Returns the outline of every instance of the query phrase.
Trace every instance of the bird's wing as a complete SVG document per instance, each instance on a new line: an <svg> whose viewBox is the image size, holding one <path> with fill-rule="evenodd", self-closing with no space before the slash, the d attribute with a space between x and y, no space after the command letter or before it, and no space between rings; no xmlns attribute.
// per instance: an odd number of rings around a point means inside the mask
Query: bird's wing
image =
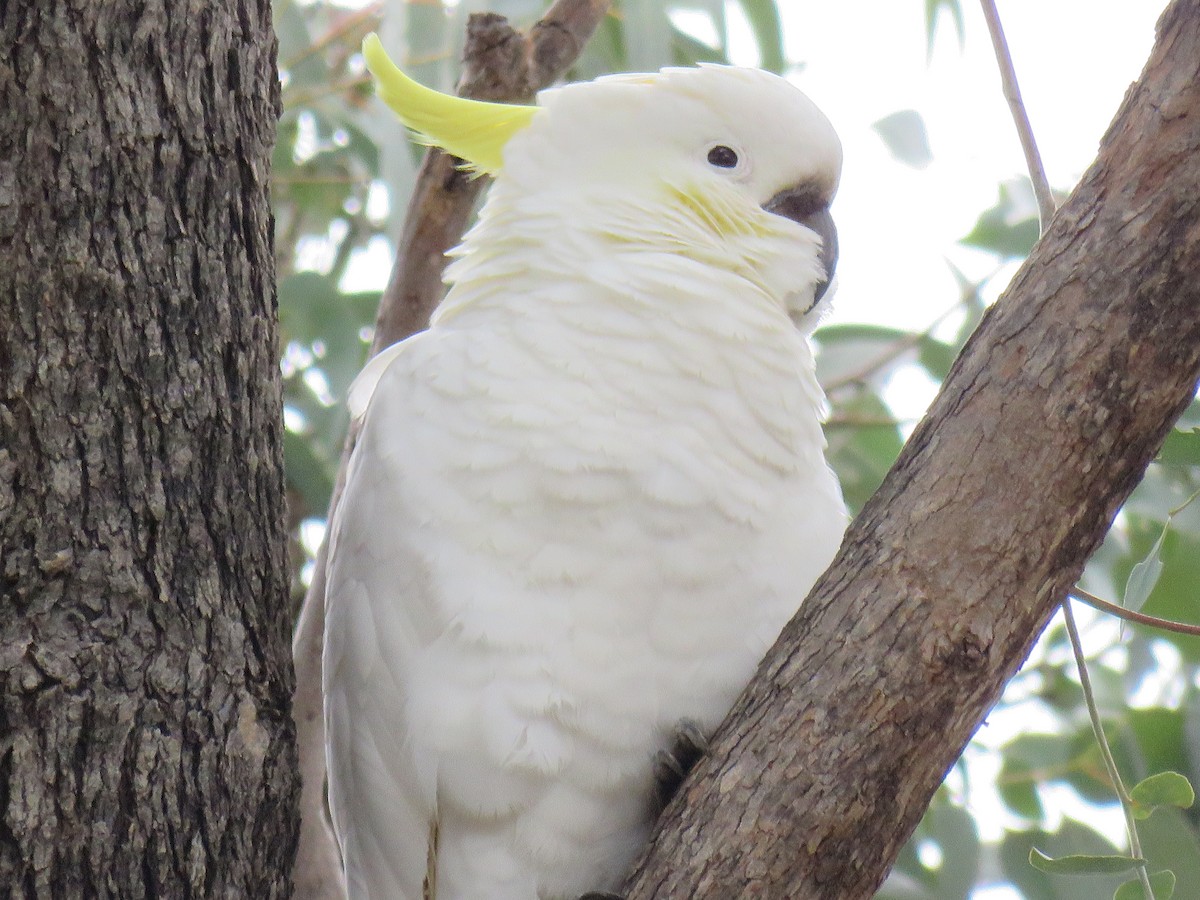
<svg viewBox="0 0 1200 900"><path fill-rule="evenodd" d="M427 574L413 540L420 516L406 507L403 494L406 391L409 380L402 367L377 390L387 396L373 402L348 470L347 484L332 526L327 581L327 611L323 669L330 806L343 855L350 898L422 899L431 858L431 840L436 828L436 763L405 723L412 689L406 670L428 635L432 600ZM371 378L377 384L384 373L372 371ZM392 352L392 361L404 355Z"/></svg>

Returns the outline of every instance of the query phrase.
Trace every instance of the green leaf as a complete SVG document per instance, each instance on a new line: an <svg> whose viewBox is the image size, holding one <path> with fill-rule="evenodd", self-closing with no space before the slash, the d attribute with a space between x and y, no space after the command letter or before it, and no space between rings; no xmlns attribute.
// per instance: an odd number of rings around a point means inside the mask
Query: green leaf
<svg viewBox="0 0 1200 900"><path fill-rule="evenodd" d="M628 70L625 64L626 52L622 26L615 9L603 17L591 40L587 42L580 56L568 71L567 81L582 81L591 80L602 74Z"/></svg>
<svg viewBox="0 0 1200 900"><path fill-rule="evenodd" d="M1149 868L1154 871L1169 869L1174 872L1181 885L1200 885L1200 844L1195 827L1189 818L1190 814L1171 807L1163 807L1155 815L1139 824L1139 831Z"/></svg>
<svg viewBox="0 0 1200 900"><path fill-rule="evenodd" d="M640 72L657 71L671 56L671 45L673 29L663 5L636 0L622 3L621 10L623 14L622 27L627 58L626 62L631 71Z"/></svg>
<svg viewBox="0 0 1200 900"><path fill-rule="evenodd" d="M310 440L303 436L285 430L284 435L284 456L286 477L290 486L297 490L304 499L308 508L305 512L310 515L323 515L328 506L334 483L334 463L319 458Z"/></svg>
<svg viewBox="0 0 1200 900"><path fill-rule="evenodd" d="M701 62L710 62L722 64L728 64L728 59L720 48L714 48L677 29L673 28L672 35L672 60L674 64L682 66L691 66Z"/></svg>
<svg viewBox="0 0 1200 900"><path fill-rule="evenodd" d="M947 11L954 21L960 49L965 44L965 27L963 15L959 0L925 0L925 14L927 53L931 55L939 14L943 9Z"/></svg>
<svg viewBox="0 0 1200 900"><path fill-rule="evenodd" d="M1189 430L1176 428L1169 433L1159 454L1157 462L1170 465L1200 466L1200 428L1194 427Z"/></svg>
<svg viewBox="0 0 1200 900"><path fill-rule="evenodd" d="M1029 733L1019 736L1000 749L1003 760L996 784L1002 800L1016 814L1034 821L1041 821L1045 813L1037 790L1038 784L1065 778L1072 770L1074 751L1071 743L1064 734ZM1072 709L1078 702L1078 693L1073 695Z"/></svg>
<svg viewBox="0 0 1200 900"><path fill-rule="evenodd" d="M1099 875L1119 873L1131 870L1145 863L1142 859L1125 856L1109 855L1104 856L1074 855L1056 858L1048 856L1035 847L1030 850L1029 862L1033 867L1049 874L1070 875Z"/></svg>
<svg viewBox="0 0 1200 900"><path fill-rule="evenodd" d="M925 337L920 342L917 360L920 364L929 374L932 378L939 382L945 380L959 352L958 348L929 337Z"/></svg>
<svg viewBox="0 0 1200 900"><path fill-rule="evenodd" d="M1182 771L1185 775L1190 772L1188 755L1190 751L1185 744L1185 713L1183 709L1170 709L1159 707L1150 707L1143 709L1130 709L1125 714L1126 725L1135 741L1141 758L1134 771L1139 774L1169 771ZM1135 654L1153 657L1152 647L1155 639L1137 635L1127 642L1130 650L1130 666L1134 665ZM1134 682L1126 681L1126 692L1131 693L1140 687L1141 678ZM1144 674L1158 670L1156 661L1153 668L1147 668ZM1189 692L1192 697L1196 692Z"/></svg>
<svg viewBox="0 0 1200 900"><path fill-rule="evenodd" d="M286 67L292 58L308 48L311 43L311 37L307 21L301 8L295 2L281 2L274 5L273 22L279 45L278 57L281 67ZM298 83L297 79L306 79L311 82L320 79L321 67L302 67L303 71L285 70L290 84Z"/></svg>
<svg viewBox="0 0 1200 900"><path fill-rule="evenodd" d="M782 73L787 66L783 42L783 30L778 9L775 0L740 0L740 4L744 11L753 33L760 57L759 64L761 68L777 73Z"/></svg>
<svg viewBox="0 0 1200 900"><path fill-rule="evenodd" d="M1162 574L1164 566L1162 555L1163 542L1168 530L1169 522L1165 522L1161 531L1149 554L1139 562L1133 566L1125 587L1123 602L1124 607L1133 611L1139 611L1145 604Z"/></svg>
<svg viewBox="0 0 1200 900"><path fill-rule="evenodd" d="M1049 770L1067 770L1076 752L1062 733L1050 733L1031 732L1019 735L1001 748L1005 761L1011 768L1014 774L1040 773Z"/></svg>
<svg viewBox="0 0 1200 900"><path fill-rule="evenodd" d="M1032 780L1001 780L997 785L1000 796L1005 805L1012 811L1023 818L1036 822L1040 822L1044 815L1044 809L1037 791L1037 784Z"/></svg>
<svg viewBox="0 0 1200 900"><path fill-rule="evenodd" d="M1150 881L1154 900L1169 900L1173 896L1177 878L1171 870L1164 870L1150 875ZM1116 890L1113 900L1145 900L1144 888L1140 880L1134 879L1123 884Z"/></svg>
<svg viewBox="0 0 1200 900"><path fill-rule="evenodd" d="M889 422L891 414L887 407L875 394L864 390L835 406L834 417L847 424L843 427L831 427L828 432L830 462L841 480L845 497L852 509L858 510L878 488L900 452L903 442L898 428Z"/></svg>
<svg viewBox="0 0 1200 900"><path fill-rule="evenodd" d="M1116 854L1121 852L1101 835L1072 819L1066 817L1054 833L1049 833L1037 828L1027 831L1007 832L1002 839L998 854L1003 876L1014 885L1025 900L1094 900L1098 897L1107 897L1128 876L1124 873L1086 878L1062 878L1048 875L1032 867L1029 863L1030 848L1039 847L1052 856L1065 856L1075 854L1099 855ZM1155 868L1173 867L1168 863Z"/></svg>
<svg viewBox="0 0 1200 900"><path fill-rule="evenodd" d="M923 819L919 835L936 842L942 853L942 864L931 875L930 889L925 896L930 900L950 900L967 896L976 880L980 862L981 848L976 823L971 814L961 807L947 801L944 795L932 803Z"/></svg>
<svg viewBox="0 0 1200 900"><path fill-rule="evenodd" d="M1181 517L1173 521L1162 542L1161 557L1164 566L1162 575L1142 610L1146 614L1173 621L1191 622L1196 620L1197 585L1200 581L1200 531L1187 527L1187 520ZM1164 526L1164 522L1131 517L1128 521L1129 552L1125 560L1131 573L1133 564L1149 555ZM1200 662L1200 638L1166 632L1156 631L1155 638L1173 643L1189 662Z"/></svg>
<svg viewBox="0 0 1200 900"><path fill-rule="evenodd" d="M875 122L872 127L884 142L893 156L899 161L915 169L924 169L933 161L933 155L929 145L928 134L923 118L916 110L908 109L895 112Z"/></svg>
<svg viewBox="0 0 1200 900"><path fill-rule="evenodd" d="M1013 180L1000 186L998 203L980 215L973 229L960 243L994 253L1004 259L1022 259L1028 255L1039 235L1039 226L1035 202L1027 180Z"/></svg>
<svg viewBox="0 0 1200 900"><path fill-rule="evenodd" d="M874 325L847 324L826 326L820 329L813 335L818 347L817 364L818 378L823 385L830 385L872 370L878 364L880 371L875 375L882 382L881 376L894 367L905 346L911 343L912 333L900 329Z"/></svg>
<svg viewBox="0 0 1200 900"><path fill-rule="evenodd" d="M1106 770L1103 756L1090 725L1081 724L1070 739L1074 752L1072 769L1067 775L1066 780L1082 798L1097 805L1115 804L1114 789ZM1101 666L1088 668L1098 704L1102 710L1110 708L1121 702L1125 696L1120 676ZM1116 721L1104 719L1105 733L1113 737L1110 748L1120 771L1135 770L1127 742L1114 739L1120 727Z"/></svg>
<svg viewBox="0 0 1200 900"><path fill-rule="evenodd" d="M938 791L914 833L901 851L886 885L877 895L877 900L960 900L970 894L979 874L982 851L975 820L970 813L953 802L945 788ZM935 845L941 853L937 864L925 866L917 849L928 845Z"/></svg>
<svg viewBox="0 0 1200 900"><path fill-rule="evenodd" d="M1180 773L1168 771L1159 773L1146 778L1131 789L1130 796L1134 803L1134 815L1140 819L1148 818L1155 809L1165 806L1172 806L1184 809L1190 808L1195 801L1195 793L1188 779Z"/></svg>

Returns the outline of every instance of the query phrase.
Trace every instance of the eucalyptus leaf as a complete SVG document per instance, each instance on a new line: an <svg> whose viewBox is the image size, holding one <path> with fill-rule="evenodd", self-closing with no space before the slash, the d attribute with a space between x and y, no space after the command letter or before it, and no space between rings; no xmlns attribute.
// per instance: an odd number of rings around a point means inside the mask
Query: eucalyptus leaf
<svg viewBox="0 0 1200 900"><path fill-rule="evenodd" d="M1200 838L1191 819L1191 814L1172 807L1163 807L1150 818L1139 823L1138 828L1144 852L1147 858L1149 868L1153 871L1169 869L1174 872L1180 884L1188 886L1190 895L1194 896L1194 887L1200 885Z"/></svg>
<svg viewBox="0 0 1200 900"><path fill-rule="evenodd" d="M1032 190L1027 180L1016 180L1000 185L999 198L995 205L981 214L971 232L959 241L965 245L992 252L1002 259L1022 259L1027 256L1038 238L1040 230L1035 202L1032 196Z"/></svg>
<svg viewBox="0 0 1200 900"><path fill-rule="evenodd" d="M1169 521L1163 527L1149 554L1134 566L1127 581L1124 592L1123 605L1127 610L1138 611L1144 606L1161 577L1164 567L1162 556L1163 542L1169 527Z"/></svg>
<svg viewBox="0 0 1200 900"><path fill-rule="evenodd" d="M938 22L943 9L949 14L954 23L960 48L965 45L965 24L962 10L959 0L925 0L925 16L927 51L931 55Z"/></svg>
<svg viewBox="0 0 1200 900"><path fill-rule="evenodd" d="M642 0L628 0L622 4L624 42L626 50L626 62L630 70L641 72L658 70L670 57L673 28L663 5Z"/></svg>
<svg viewBox="0 0 1200 900"><path fill-rule="evenodd" d="M884 142L893 156L899 161L913 168L920 169L926 168L934 159L929 143L928 133L923 117L916 110L906 109L892 113L875 122L872 127Z"/></svg>
<svg viewBox="0 0 1200 900"><path fill-rule="evenodd" d="M673 28L671 41L673 61L676 65L686 66L693 65L699 62L710 62L724 64L729 62L722 50L711 47L692 36L678 29Z"/></svg>
<svg viewBox="0 0 1200 900"><path fill-rule="evenodd" d="M958 354L957 348L931 338L923 338L919 343L918 360L921 365L935 380L940 381L944 380L948 374Z"/></svg>
<svg viewBox="0 0 1200 900"><path fill-rule="evenodd" d="M1038 846L1052 856L1117 854L1121 852L1101 835L1072 819L1064 819L1053 834L1036 827L1027 831L1007 832L1001 841L998 854L1002 876L1018 888L1019 895L1027 900L1092 900L1110 895L1125 878L1125 873L1084 878L1066 878L1048 875L1029 865L1030 850Z"/></svg>
<svg viewBox="0 0 1200 900"><path fill-rule="evenodd" d="M1037 791L1037 784L1032 778L1026 779L1006 779L1003 769L997 786L1001 798L1004 803L1011 811L1024 818L1039 823L1044 817L1045 811Z"/></svg>
<svg viewBox="0 0 1200 900"><path fill-rule="evenodd" d="M781 74L787 66L784 50L782 25L776 0L738 0L751 27L759 53L759 64L761 68Z"/></svg>
<svg viewBox="0 0 1200 900"><path fill-rule="evenodd" d="M1150 875L1150 881L1154 900L1169 900L1173 897L1176 884L1175 874L1169 870L1164 870ZM1145 900L1144 886L1138 878L1123 884L1116 890L1113 900Z"/></svg>
<svg viewBox="0 0 1200 900"><path fill-rule="evenodd" d="M1200 428L1194 427L1187 430L1176 428L1169 433L1159 453L1158 462L1170 465L1200 466Z"/></svg>
<svg viewBox="0 0 1200 900"><path fill-rule="evenodd" d="M1030 865L1048 874L1067 875L1101 875L1119 873L1131 870L1145 863L1143 859L1125 856L1111 855L1100 856L1084 855L1074 855L1055 858L1044 854L1035 847L1031 849L1029 859Z"/></svg>
<svg viewBox="0 0 1200 900"><path fill-rule="evenodd" d="M308 508L305 512L310 515L322 515L327 508L332 491L336 466L330 459L323 459L315 452L315 448L309 439L304 436L285 430L283 436L285 469L288 484L299 492Z"/></svg>
<svg viewBox="0 0 1200 900"><path fill-rule="evenodd" d="M1156 808L1164 806L1172 806L1184 809L1190 808L1195 801L1195 792L1189 780L1180 773L1167 771L1153 775L1143 780L1130 790L1130 798L1135 802L1134 815L1140 819L1147 818Z"/></svg>

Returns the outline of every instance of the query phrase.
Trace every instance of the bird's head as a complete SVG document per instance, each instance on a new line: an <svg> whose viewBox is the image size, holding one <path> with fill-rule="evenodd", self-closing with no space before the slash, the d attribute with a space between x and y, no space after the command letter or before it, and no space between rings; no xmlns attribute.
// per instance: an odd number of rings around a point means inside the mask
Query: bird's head
<svg viewBox="0 0 1200 900"><path fill-rule="evenodd" d="M759 70L716 65L668 69L649 75L617 75L543 91L536 106L487 103L451 97L418 85L396 69L373 34L364 41L364 55L382 98L421 139L463 159L471 169L494 176L517 191L553 198L557 206L578 211L601 206L626 208L625 221L634 239L671 238L685 255L685 244L702 248L706 240L748 247L786 242L798 265L785 266L786 277L804 286L785 291L788 310L798 320L818 305L832 281L837 257L837 235L829 210L840 176L841 146L829 121L803 93L782 78ZM692 229L681 243L669 220ZM775 266L767 253L764 268Z"/></svg>

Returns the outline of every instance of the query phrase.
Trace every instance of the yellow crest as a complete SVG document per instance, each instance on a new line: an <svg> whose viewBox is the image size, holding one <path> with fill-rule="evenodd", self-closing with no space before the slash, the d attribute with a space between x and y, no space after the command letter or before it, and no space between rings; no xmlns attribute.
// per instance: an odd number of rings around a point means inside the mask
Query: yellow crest
<svg viewBox="0 0 1200 900"><path fill-rule="evenodd" d="M423 143L439 147L467 161L472 169L494 176L501 169L503 148L511 137L530 123L539 111L539 107L478 101L444 94L423 86L406 76L389 58L376 33L370 33L364 40L362 49L368 69L375 78L377 94L398 116L404 125L415 132Z"/></svg>

